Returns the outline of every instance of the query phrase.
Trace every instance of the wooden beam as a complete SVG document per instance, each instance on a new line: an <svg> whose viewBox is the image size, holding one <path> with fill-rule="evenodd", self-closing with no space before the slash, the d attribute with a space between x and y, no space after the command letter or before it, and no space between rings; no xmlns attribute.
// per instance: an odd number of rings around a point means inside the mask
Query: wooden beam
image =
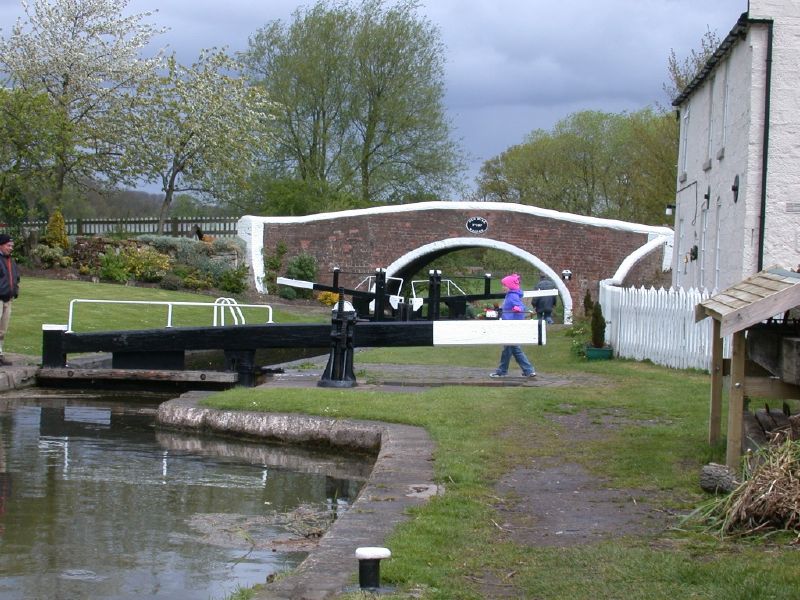
<svg viewBox="0 0 800 600"><path fill-rule="evenodd" d="M723 368L723 339L720 335L720 321L713 318L711 346L712 350L711 373L711 382L708 438L710 446L719 443L721 436L721 420Z"/></svg>
<svg viewBox="0 0 800 600"><path fill-rule="evenodd" d="M793 385L785 382L775 377L766 377L746 376L744 379L748 397L782 399L800 399L800 386Z"/></svg>
<svg viewBox="0 0 800 600"><path fill-rule="evenodd" d="M186 370L124 369L90 369L68 368L41 368L37 374L39 379L106 380L126 380L192 382L223 383L236 383L238 377L236 373L230 372Z"/></svg>
<svg viewBox="0 0 800 600"><path fill-rule="evenodd" d="M739 472L742 447L744 398L745 394L745 356L746 348L744 330L733 333L732 354L728 415L726 465Z"/></svg>

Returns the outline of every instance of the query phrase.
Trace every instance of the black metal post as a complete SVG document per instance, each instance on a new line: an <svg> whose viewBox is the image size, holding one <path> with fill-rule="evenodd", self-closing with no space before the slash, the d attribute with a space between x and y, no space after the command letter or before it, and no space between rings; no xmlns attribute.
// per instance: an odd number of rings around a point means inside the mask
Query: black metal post
<svg viewBox="0 0 800 600"><path fill-rule="evenodd" d="M374 321L381 321L384 319L386 288L386 271L382 268L376 269L375 284L375 298Z"/></svg>
<svg viewBox="0 0 800 600"><path fill-rule="evenodd" d="M340 268L338 267L334 267L333 272L333 274L332 287L339 289L339 282Z"/></svg>
<svg viewBox="0 0 800 600"><path fill-rule="evenodd" d="M362 589L376 589L380 587L380 559L364 559L359 561L359 587Z"/></svg>
<svg viewBox="0 0 800 600"><path fill-rule="evenodd" d="M428 297L429 301L428 306L428 320L434 321L439 320L440 316L441 281L441 270L431 270L429 273L429 282Z"/></svg>
<svg viewBox="0 0 800 600"><path fill-rule="evenodd" d="M332 315L331 340L331 346L329 358L325 369L318 384L319 387L351 388L357 385L356 378L353 371L354 335L354 329L356 322L356 313L344 310L344 290L340 287L339 298L336 312Z"/></svg>
<svg viewBox="0 0 800 600"><path fill-rule="evenodd" d="M486 273L484 276L484 294L487 295L491 294L491 281L492 277L490 273Z"/></svg>

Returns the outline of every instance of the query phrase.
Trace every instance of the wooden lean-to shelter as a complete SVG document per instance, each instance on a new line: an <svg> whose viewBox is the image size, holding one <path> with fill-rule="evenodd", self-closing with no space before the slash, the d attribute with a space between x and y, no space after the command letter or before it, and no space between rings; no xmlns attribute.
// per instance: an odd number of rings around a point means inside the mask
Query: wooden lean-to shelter
<svg viewBox="0 0 800 600"><path fill-rule="evenodd" d="M709 444L720 441L723 380L723 338L732 334L732 347L727 435L726 464L733 469L738 469L742 452L743 434L743 416L745 395L772 398L800 398L800 323L788 317L791 309L800 306L800 274L774 265L747 278L698 304L695 310L696 322L709 317L713 318L710 409L709 420ZM772 375L767 377L747 377L745 367L748 358L766 369Z"/></svg>

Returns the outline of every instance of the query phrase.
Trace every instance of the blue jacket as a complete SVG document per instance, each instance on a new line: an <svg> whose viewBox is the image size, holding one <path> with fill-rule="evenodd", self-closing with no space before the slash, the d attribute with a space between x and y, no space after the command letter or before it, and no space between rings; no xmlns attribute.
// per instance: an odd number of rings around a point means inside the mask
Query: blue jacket
<svg viewBox="0 0 800 600"><path fill-rule="evenodd" d="M502 307L501 319L506 320L524 320L526 316L525 306L522 301L522 290L509 290L506 295ZM521 310L518 312L514 312L513 309L517 305Z"/></svg>

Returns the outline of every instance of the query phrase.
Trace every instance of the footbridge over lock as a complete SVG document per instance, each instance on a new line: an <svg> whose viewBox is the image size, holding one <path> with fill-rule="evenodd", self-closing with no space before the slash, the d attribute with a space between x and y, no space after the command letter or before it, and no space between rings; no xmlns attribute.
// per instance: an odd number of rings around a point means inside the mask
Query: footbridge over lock
<svg viewBox="0 0 800 600"><path fill-rule="evenodd" d="M587 289L596 300L600 280L612 279L619 285L661 285L671 267L673 233L670 228L583 216L520 204L483 202L447 202L439 201L316 214L299 217L271 217L243 216L237 224L238 235L247 243L248 259L257 290L266 293L264 257L274 254L281 242L288 248L287 259L304 252L316 258L320 278L337 267L342 271L342 286L353 288L367 275L385 267L387 276L406 280L437 258L448 253L469 248L493 248L517 256L548 276L555 282L565 310L565 320L571 318L574 306L580 306ZM536 281L523 281L523 289L533 289Z"/></svg>

